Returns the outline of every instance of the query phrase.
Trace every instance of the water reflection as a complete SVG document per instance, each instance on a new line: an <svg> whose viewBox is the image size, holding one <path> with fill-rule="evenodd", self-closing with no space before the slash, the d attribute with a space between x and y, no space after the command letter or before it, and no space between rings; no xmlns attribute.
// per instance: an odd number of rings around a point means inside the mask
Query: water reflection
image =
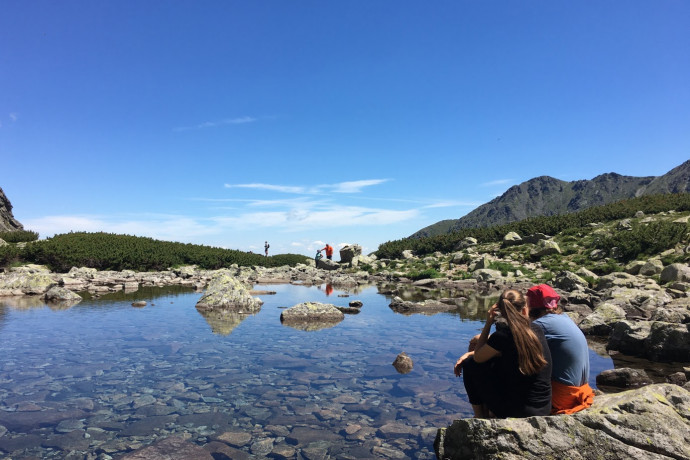
<svg viewBox="0 0 690 460"><path fill-rule="evenodd" d="M198 310L199 314L204 317L204 318L211 328L212 333L227 336L247 318L254 315L247 313L242 313L229 309L215 309L211 311L206 311Z"/></svg>
<svg viewBox="0 0 690 460"><path fill-rule="evenodd" d="M45 308L46 305L42 297L38 296L12 296L8 297L0 297L0 305L4 306L11 309L18 310L28 310L36 308Z"/></svg>

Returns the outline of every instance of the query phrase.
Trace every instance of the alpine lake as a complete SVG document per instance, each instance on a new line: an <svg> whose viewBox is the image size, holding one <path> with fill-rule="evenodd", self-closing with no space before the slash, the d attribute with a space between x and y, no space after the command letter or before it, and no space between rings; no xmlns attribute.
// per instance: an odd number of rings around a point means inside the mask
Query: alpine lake
<svg viewBox="0 0 690 460"><path fill-rule="evenodd" d="M435 458L433 443L437 429L472 414L461 380L453 375L453 366L471 338L481 330L487 309L497 298L473 297L462 300L457 310L448 313L402 315L392 311L386 289L373 285L352 290L332 290L330 286L281 285L257 285L255 289L276 292L259 296L265 303L256 315L203 316L194 308L202 293L181 287L153 288L89 297L72 307L48 305L32 297L0 298L0 457L43 459L114 459L170 436L179 436L212 452L215 458L293 458L298 459ZM307 331L280 324L280 311L302 302L314 301L346 306L355 299L364 303L359 314L348 314L337 326ZM602 348L592 344L590 386L595 387L596 374L615 365ZM391 363L403 351L415 362L411 373L399 374ZM134 308L132 302L147 301L144 308ZM409 300L424 294L409 292Z"/></svg>

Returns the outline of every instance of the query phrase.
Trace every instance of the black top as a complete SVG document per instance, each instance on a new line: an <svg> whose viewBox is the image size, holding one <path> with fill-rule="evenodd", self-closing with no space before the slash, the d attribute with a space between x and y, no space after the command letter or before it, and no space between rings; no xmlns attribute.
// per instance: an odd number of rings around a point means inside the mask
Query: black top
<svg viewBox="0 0 690 460"><path fill-rule="evenodd" d="M522 374L519 370L517 348L513 339L512 333L507 325L498 323L495 332L489 337L487 344L501 353L500 357L492 358L493 373L496 378L497 387L500 388L498 401L494 404L490 404L490 408L497 417L523 417L537 415L549 415L551 408L551 382L552 362L547 341L541 328L531 324L532 330L540 341L547 364L537 374L529 376Z"/></svg>

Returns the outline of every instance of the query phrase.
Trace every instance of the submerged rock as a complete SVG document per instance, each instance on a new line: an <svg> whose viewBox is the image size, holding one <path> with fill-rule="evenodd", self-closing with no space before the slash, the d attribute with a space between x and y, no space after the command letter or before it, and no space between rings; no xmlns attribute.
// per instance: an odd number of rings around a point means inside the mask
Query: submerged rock
<svg viewBox="0 0 690 460"><path fill-rule="evenodd" d="M214 457L206 450L178 436L173 436L157 442L147 447L134 451L120 458L123 460L146 460L155 459L178 460L213 460Z"/></svg>
<svg viewBox="0 0 690 460"><path fill-rule="evenodd" d="M690 458L690 392L678 386L670 384L658 384L620 393L597 396L591 408L575 414L569 415L505 419L458 419L450 426L439 430L434 445L438 459L531 459L556 458L578 459L663 458Z"/></svg>
<svg viewBox="0 0 690 460"><path fill-rule="evenodd" d="M81 301L82 297L68 289L63 287L53 287L48 290L44 296L44 299L48 302L58 302L77 303Z"/></svg>

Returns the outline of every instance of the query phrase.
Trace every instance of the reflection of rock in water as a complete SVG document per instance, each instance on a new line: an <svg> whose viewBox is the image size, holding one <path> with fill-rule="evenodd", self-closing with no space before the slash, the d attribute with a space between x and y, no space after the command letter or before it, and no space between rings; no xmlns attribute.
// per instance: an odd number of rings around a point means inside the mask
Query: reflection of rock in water
<svg viewBox="0 0 690 460"><path fill-rule="evenodd" d="M82 301L80 300L61 300L57 301L47 301L46 304L51 310L56 311L67 310Z"/></svg>
<svg viewBox="0 0 690 460"><path fill-rule="evenodd" d="M26 310L34 308L41 308L45 307L45 302L41 296L14 296L10 297L6 297L0 298L0 304L9 308L21 310Z"/></svg>
<svg viewBox="0 0 690 460"><path fill-rule="evenodd" d="M458 308L463 319L481 321L486 319L487 312L492 305L497 302L499 296L490 296L472 295L467 298Z"/></svg>
<svg viewBox="0 0 690 460"><path fill-rule="evenodd" d="M198 310L210 326L213 333L221 335L228 335L243 321L248 317L252 315L251 313L245 313L234 311L230 309L215 309L217 310L207 311Z"/></svg>
<svg viewBox="0 0 690 460"><path fill-rule="evenodd" d="M282 324L299 330L308 331L315 331L319 330L333 327L337 325L340 321L334 321L328 322L324 321L302 322L287 322L283 321Z"/></svg>

